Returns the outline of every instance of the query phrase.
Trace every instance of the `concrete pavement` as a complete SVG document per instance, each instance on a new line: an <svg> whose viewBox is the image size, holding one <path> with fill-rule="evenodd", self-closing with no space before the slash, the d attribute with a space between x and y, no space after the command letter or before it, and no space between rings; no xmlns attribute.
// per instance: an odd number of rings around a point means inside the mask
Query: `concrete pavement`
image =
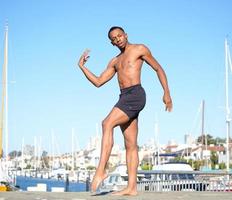
<svg viewBox="0 0 232 200"><path fill-rule="evenodd" d="M232 192L164 192L160 193L154 192L140 192L138 196L113 196L109 193L104 193L97 195L93 195L88 192L59 192L61 193L55 192L0 192L0 200L128 200L126 199L135 200L176 200L174 199L181 200L232 200Z"/></svg>

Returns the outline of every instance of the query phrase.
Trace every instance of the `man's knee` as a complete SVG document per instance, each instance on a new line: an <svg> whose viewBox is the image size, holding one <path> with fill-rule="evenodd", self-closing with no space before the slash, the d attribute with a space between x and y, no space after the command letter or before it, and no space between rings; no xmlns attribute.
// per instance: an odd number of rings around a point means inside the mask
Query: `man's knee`
<svg viewBox="0 0 232 200"><path fill-rule="evenodd" d="M106 128L107 124L107 120L105 118L102 122L102 129L104 130Z"/></svg>
<svg viewBox="0 0 232 200"><path fill-rule="evenodd" d="M109 120L107 118L103 120L102 123L102 128L103 130L112 129L113 128Z"/></svg>
<svg viewBox="0 0 232 200"><path fill-rule="evenodd" d="M138 151L138 147L137 143L129 142L125 142L125 146L126 150L130 150L131 151L135 150Z"/></svg>

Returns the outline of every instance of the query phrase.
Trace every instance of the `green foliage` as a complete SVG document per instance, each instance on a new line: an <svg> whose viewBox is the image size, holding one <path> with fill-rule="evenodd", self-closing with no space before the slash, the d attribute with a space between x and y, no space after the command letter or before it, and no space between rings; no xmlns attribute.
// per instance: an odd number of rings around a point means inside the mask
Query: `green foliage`
<svg viewBox="0 0 232 200"><path fill-rule="evenodd" d="M71 170L71 166L70 166L67 164L65 164L65 169L67 170Z"/></svg>
<svg viewBox="0 0 232 200"><path fill-rule="evenodd" d="M45 169L45 168L49 168L49 157L45 156L47 157L41 157L42 164L42 168Z"/></svg>
<svg viewBox="0 0 232 200"><path fill-rule="evenodd" d="M188 161L184 158L180 156L178 156L176 157L170 161L179 162L186 162Z"/></svg>
<svg viewBox="0 0 232 200"><path fill-rule="evenodd" d="M91 166L87 166L87 170L95 170L97 168L94 166L89 165Z"/></svg>
<svg viewBox="0 0 232 200"><path fill-rule="evenodd" d="M224 163L219 163L219 169L226 169L226 164Z"/></svg>
<svg viewBox="0 0 232 200"><path fill-rule="evenodd" d="M28 165L24 168L27 169L31 169L32 168L31 164L26 164Z"/></svg>
<svg viewBox="0 0 232 200"><path fill-rule="evenodd" d="M42 153L42 157L47 157L48 156L48 152L47 151L43 151Z"/></svg>
<svg viewBox="0 0 232 200"><path fill-rule="evenodd" d="M222 138L216 137L215 140L216 140L216 144L218 144L218 145L226 143L226 138Z"/></svg>
<svg viewBox="0 0 232 200"><path fill-rule="evenodd" d="M206 142L206 140L208 145L213 144L217 145L216 144L216 140L213 138L214 137L208 134L205 136L206 135L200 136L198 137L197 140L198 143L203 143L205 146Z"/></svg>
<svg viewBox="0 0 232 200"><path fill-rule="evenodd" d="M216 151L211 151L210 159L211 163L211 168L214 169L215 169L215 168L218 163L218 156Z"/></svg>
<svg viewBox="0 0 232 200"><path fill-rule="evenodd" d="M199 160L194 160L190 159L188 162L192 167L194 170L200 170L200 168L203 164L203 161Z"/></svg>
<svg viewBox="0 0 232 200"><path fill-rule="evenodd" d="M11 151L8 155L9 155L10 159L14 159L14 158L22 156L21 155L21 151L19 151L13 150L15 151Z"/></svg>
<svg viewBox="0 0 232 200"><path fill-rule="evenodd" d="M148 163L145 163L141 165L141 169L144 170L152 170L153 165L152 167L152 165Z"/></svg>
<svg viewBox="0 0 232 200"><path fill-rule="evenodd" d="M210 145L210 144L219 145L226 143L226 139L225 138L221 138L219 137L213 138L213 136L212 136L208 134L207 134L205 139L205 135L202 136L204 137L200 136L197 138L197 142L201 144L203 142L204 146L205 145L205 141L207 141L207 144ZM229 140L230 144L232 141L232 140L230 137ZM202 140L203 138L203 141Z"/></svg>

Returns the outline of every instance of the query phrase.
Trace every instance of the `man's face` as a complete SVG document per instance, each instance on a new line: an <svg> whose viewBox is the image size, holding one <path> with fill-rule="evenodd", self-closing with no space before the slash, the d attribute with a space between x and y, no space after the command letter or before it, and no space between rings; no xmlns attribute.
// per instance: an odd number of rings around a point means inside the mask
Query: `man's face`
<svg viewBox="0 0 232 200"><path fill-rule="evenodd" d="M110 39L112 44L117 46L117 47L121 49L122 48L124 48L127 42L127 34L121 30L119 29L114 29L114 30L110 32Z"/></svg>

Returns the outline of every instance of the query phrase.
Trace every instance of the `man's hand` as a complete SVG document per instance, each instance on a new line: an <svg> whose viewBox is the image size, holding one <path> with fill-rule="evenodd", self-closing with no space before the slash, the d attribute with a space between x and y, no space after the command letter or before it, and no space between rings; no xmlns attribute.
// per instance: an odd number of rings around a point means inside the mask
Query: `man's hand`
<svg viewBox="0 0 232 200"><path fill-rule="evenodd" d="M165 110L171 112L172 110L172 100L170 94L165 92L163 97L163 101L166 107L165 106Z"/></svg>
<svg viewBox="0 0 232 200"><path fill-rule="evenodd" d="M90 50L88 49L86 49L80 58L78 64L81 69L87 61L89 57L89 54Z"/></svg>

